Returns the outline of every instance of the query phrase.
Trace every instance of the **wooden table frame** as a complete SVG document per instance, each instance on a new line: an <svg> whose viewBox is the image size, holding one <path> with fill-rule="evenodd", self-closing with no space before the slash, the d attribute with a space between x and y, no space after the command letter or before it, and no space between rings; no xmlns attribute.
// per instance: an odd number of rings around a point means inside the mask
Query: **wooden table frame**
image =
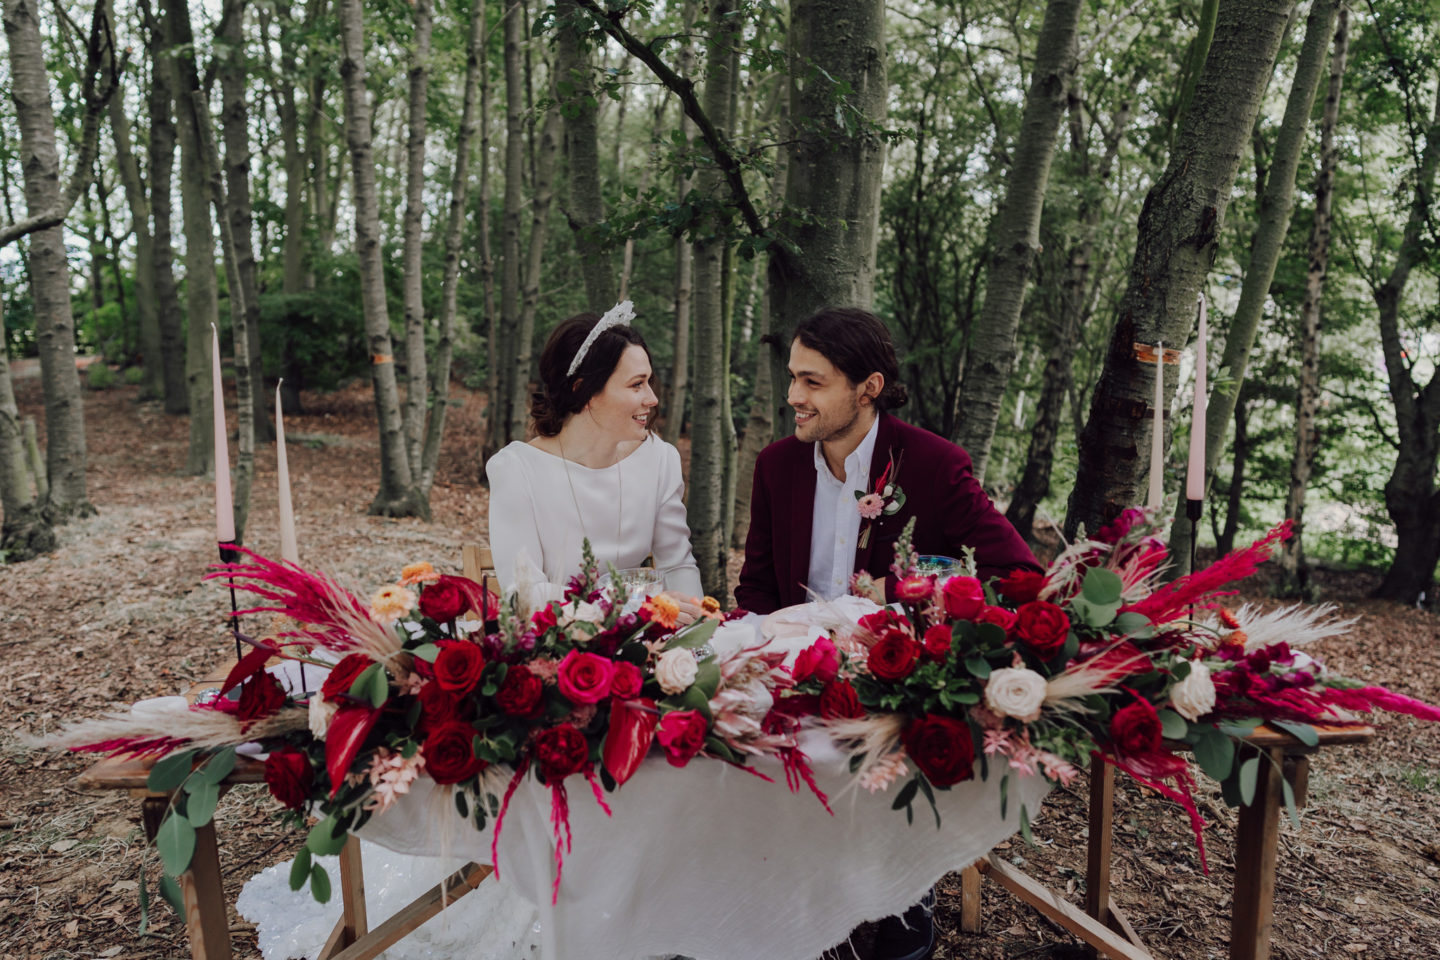
<svg viewBox="0 0 1440 960"><path fill-rule="evenodd" d="M1235 873L1230 930L1230 960L1268 960L1272 933L1275 878L1283 803L1282 770L1292 789L1297 807L1304 808L1307 793L1310 756L1325 747L1368 742L1376 735L1371 727L1317 727L1319 744L1311 748L1290 734L1263 726L1244 741L1263 755L1252 804L1239 808L1235 845ZM961 930L977 934L982 928L981 877L987 876L1086 943L1092 952L1119 960L1154 960L1127 917L1116 906L1111 895L1111 861L1115 769L1107 763L1091 769L1085 910L1081 909L992 853L962 872Z"/></svg>

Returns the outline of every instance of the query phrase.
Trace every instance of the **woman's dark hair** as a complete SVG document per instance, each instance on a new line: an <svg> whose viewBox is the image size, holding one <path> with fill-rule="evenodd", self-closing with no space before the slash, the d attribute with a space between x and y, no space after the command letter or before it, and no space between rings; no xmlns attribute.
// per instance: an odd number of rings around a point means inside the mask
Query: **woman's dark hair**
<svg viewBox="0 0 1440 960"><path fill-rule="evenodd" d="M574 374L567 377L567 370L585 340L600 318L597 314L587 312L573 316L559 324L550 334L539 360L539 389L532 393L530 412L538 435L549 437L559 434L567 418L583 409L595 395L603 390L625 350L632 345L640 346L650 356L642 335L631 326L621 324L607 328L592 344Z"/></svg>
<svg viewBox="0 0 1440 960"><path fill-rule="evenodd" d="M805 346L822 354L854 384L862 383L873 373L879 372L884 378L884 387L874 402L879 411L901 408L908 400L908 392L899 379L899 369L892 338L884 323L872 313L853 307L832 307L821 310L799 324L793 336Z"/></svg>

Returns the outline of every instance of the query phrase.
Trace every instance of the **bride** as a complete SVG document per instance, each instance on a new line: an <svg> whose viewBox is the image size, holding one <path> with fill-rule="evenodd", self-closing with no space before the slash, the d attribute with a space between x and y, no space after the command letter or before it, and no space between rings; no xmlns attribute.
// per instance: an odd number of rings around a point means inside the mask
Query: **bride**
<svg viewBox="0 0 1440 960"><path fill-rule="evenodd" d="M490 544L503 590L525 589L527 607L561 598L566 581L580 570L583 539L588 538L600 567L637 568L649 556L686 621L698 616L701 582L689 542L679 452L650 432L657 404L649 355L641 334L628 325L634 311L627 300L601 317L586 312L562 322L549 337L539 362L540 388L531 399L535 439L513 442L488 460ZM535 907L504 885L487 881L380 956L393 960L462 956L470 960L520 960L540 956ZM289 890L290 861L263 870L245 883L236 910L255 925L264 960L316 957L341 913L338 894L326 905L315 903L307 889ZM362 843L368 913L373 927L460 866L438 858L405 856L371 843ZM338 858L315 858L335 877Z"/></svg>

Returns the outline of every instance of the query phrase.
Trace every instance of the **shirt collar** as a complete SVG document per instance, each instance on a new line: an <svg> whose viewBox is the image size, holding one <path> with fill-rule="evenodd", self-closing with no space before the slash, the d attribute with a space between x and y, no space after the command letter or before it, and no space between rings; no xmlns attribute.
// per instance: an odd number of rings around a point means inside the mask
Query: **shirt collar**
<svg viewBox="0 0 1440 960"><path fill-rule="evenodd" d="M854 478L858 478L858 486L863 489L868 485L869 474L877 439L880 416L878 410L875 418L865 436L857 447L845 460L846 482L850 482ZM817 474L834 478L824 456L821 442L817 441L814 445L813 456Z"/></svg>

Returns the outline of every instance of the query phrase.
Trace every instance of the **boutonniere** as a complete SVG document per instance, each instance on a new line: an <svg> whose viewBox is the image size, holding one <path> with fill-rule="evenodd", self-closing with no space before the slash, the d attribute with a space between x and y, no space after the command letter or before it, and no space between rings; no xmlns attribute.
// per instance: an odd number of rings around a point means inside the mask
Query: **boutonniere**
<svg viewBox="0 0 1440 960"><path fill-rule="evenodd" d="M902 508L906 500L905 494L898 483L898 464L892 455L876 484L873 492L867 493L856 491L857 509L864 522L864 526L859 539L859 548L864 549L868 544L869 537L876 520L881 517L894 515Z"/></svg>

